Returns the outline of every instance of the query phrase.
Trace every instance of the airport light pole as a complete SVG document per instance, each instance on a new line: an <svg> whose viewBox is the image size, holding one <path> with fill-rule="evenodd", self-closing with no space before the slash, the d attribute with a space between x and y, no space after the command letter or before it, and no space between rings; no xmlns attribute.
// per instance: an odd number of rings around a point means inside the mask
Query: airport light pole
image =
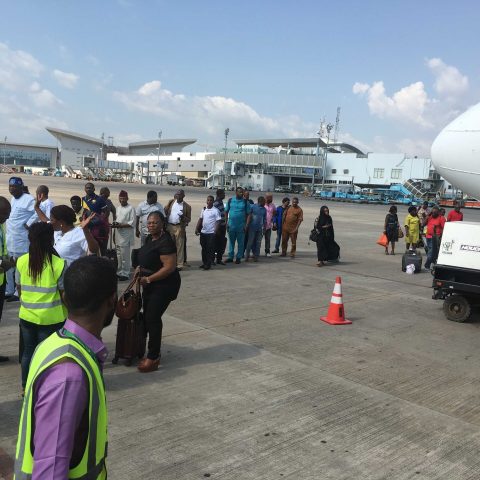
<svg viewBox="0 0 480 480"><path fill-rule="evenodd" d="M223 172L221 184L222 188L224 188L225 184L226 169L225 171L226 164L227 146L229 132L229 128L226 128L224 132L225 138L224 155L224 159Z"/></svg>
<svg viewBox="0 0 480 480"><path fill-rule="evenodd" d="M317 132L318 140L317 138L317 143L315 159L316 161L314 165L312 177L312 190L311 194L313 195L314 194L315 174L315 168L318 163L319 168L320 166L319 157L320 147L321 133L321 129Z"/></svg>
<svg viewBox="0 0 480 480"><path fill-rule="evenodd" d="M6 148L7 136L4 137L4 141L3 158L3 164L5 167L6 163Z"/></svg>
<svg viewBox="0 0 480 480"><path fill-rule="evenodd" d="M161 129L158 133L158 146L157 163L157 167L156 184L158 184L158 170L160 162L160 151L161 143L162 131ZM161 169L161 185L163 185L163 166Z"/></svg>
<svg viewBox="0 0 480 480"><path fill-rule="evenodd" d="M325 176L327 163L328 149L329 143L330 133L334 127L333 124L328 123L326 127L327 133L327 144L324 153L323 165L322 172L322 191L324 190L325 184Z"/></svg>

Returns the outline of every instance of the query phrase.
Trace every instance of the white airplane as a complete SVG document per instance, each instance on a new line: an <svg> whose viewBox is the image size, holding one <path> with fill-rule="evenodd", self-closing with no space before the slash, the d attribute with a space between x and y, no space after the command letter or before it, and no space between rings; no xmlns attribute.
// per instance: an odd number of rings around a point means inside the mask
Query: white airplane
<svg viewBox="0 0 480 480"><path fill-rule="evenodd" d="M445 127L433 142L431 149L431 158L437 172L453 185L472 197L480 200L480 102L462 114Z"/></svg>

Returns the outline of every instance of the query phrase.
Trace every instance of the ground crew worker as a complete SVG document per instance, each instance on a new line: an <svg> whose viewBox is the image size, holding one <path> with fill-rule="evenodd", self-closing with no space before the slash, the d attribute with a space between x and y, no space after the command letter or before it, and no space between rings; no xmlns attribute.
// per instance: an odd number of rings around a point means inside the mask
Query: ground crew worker
<svg viewBox="0 0 480 480"><path fill-rule="evenodd" d="M87 256L74 261L66 271L64 278L64 300L68 310L68 318L63 328L54 333L38 346L31 362L20 423L16 454L15 480L28 479L106 479L105 459L107 452L107 410L102 370L107 351L101 340L102 329L110 324L113 318L117 297L117 278L113 263L107 259L94 256Z"/></svg>
<svg viewBox="0 0 480 480"><path fill-rule="evenodd" d="M37 345L63 326L66 316L66 311L61 298L61 293L63 289L63 279L66 263L56 253L53 246L54 242L54 230L50 223L38 222L31 225L28 235L29 241L29 253L18 258L16 268L16 282L21 302L19 313L21 334L23 339L24 347L21 359L22 383L22 389L25 389L31 359Z"/></svg>

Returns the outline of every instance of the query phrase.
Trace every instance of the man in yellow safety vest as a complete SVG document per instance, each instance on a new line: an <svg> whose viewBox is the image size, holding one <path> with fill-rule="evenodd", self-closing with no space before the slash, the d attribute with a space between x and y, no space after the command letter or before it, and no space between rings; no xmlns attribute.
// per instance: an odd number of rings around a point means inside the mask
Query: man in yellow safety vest
<svg viewBox="0 0 480 480"><path fill-rule="evenodd" d="M15 480L64 479L106 479L105 461L107 453L107 410L102 368L108 351L101 340L101 332L113 319L117 298L117 277L113 263L106 259L88 255L77 260L66 270L64 278L64 300L68 310L68 317L63 328L50 336L38 346L31 361L20 422L15 465Z"/></svg>

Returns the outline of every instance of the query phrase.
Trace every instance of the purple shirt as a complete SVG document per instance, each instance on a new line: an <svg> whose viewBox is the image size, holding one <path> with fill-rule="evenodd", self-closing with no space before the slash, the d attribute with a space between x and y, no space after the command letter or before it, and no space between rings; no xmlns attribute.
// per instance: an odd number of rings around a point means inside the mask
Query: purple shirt
<svg viewBox="0 0 480 480"><path fill-rule="evenodd" d="M81 432L79 428L83 416L88 406L88 381L81 367L76 362L69 361L56 364L44 371L37 379L33 398L35 423L34 440L34 467L31 480L63 480L67 478L71 459L74 448L85 441L87 432ZM95 353L101 366L109 353L102 341L71 320L67 320L64 327L76 336Z"/></svg>

